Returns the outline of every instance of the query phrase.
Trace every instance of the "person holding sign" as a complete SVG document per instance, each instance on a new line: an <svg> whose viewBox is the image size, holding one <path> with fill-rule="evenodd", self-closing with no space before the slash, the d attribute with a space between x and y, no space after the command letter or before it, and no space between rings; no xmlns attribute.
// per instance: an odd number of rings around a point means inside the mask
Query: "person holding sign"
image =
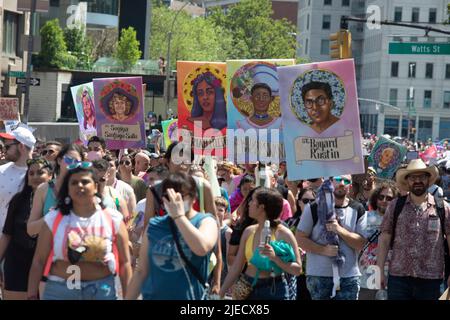
<svg viewBox="0 0 450 320"><path fill-rule="evenodd" d="M329 84L324 82L311 82L302 87L302 96L307 113L312 121L311 126L312 129L320 134L338 121L340 119L331 113L333 106L333 97L331 88Z"/></svg>

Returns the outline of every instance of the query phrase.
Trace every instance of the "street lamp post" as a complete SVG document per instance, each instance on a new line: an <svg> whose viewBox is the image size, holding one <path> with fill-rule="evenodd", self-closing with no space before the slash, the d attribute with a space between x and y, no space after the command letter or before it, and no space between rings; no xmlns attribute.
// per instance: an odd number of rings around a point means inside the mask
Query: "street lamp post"
<svg viewBox="0 0 450 320"><path fill-rule="evenodd" d="M170 103L170 56L171 40L174 26L177 18L179 14L189 3L190 2L186 2L180 9L178 9L176 14L172 22L171 28L168 34L168 43L166 59L167 66L166 67L166 90L165 94L166 96L166 116L169 109Z"/></svg>

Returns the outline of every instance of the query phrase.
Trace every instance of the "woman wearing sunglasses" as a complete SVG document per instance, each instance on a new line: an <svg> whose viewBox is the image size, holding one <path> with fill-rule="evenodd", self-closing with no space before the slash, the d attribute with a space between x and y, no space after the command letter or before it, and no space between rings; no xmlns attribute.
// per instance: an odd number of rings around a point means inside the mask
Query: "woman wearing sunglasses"
<svg viewBox="0 0 450 320"><path fill-rule="evenodd" d="M127 155L123 155L120 159L119 166L119 175L121 180L129 184L133 189L134 193L136 197L136 202L138 202L146 197L147 187L145 183L142 179L138 177L133 174L133 162L131 156Z"/></svg>
<svg viewBox="0 0 450 320"><path fill-rule="evenodd" d="M218 239L218 224L214 215L197 212L192 207L197 194L196 180L184 173L174 173L162 182L162 190L164 207L168 214L150 219L147 230L147 236L144 236L139 256L140 258L126 297L128 299L137 299L141 291L144 300L199 300L205 298L206 291L203 286L207 280L209 257ZM189 266L186 261L191 262Z"/></svg>
<svg viewBox="0 0 450 320"><path fill-rule="evenodd" d="M8 211L2 235L0 239L0 264L4 259L4 285L3 298L6 300L25 300L27 296L28 277L31 264L35 250L36 240L30 237L27 233L27 226L26 224L30 214L33 195L39 185L46 182L50 181L52 174L52 168L49 162L42 158L37 158L26 161L28 168L26 173L24 186L21 192L17 193L11 200L9 204Z"/></svg>
<svg viewBox="0 0 450 320"><path fill-rule="evenodd" d="M117 210L106 209L98 195L98 181L90 162L78 162L68 166L68 172L64 180L58 195L58 208L45 216L45 223L39 235L36 251L31 268L28 286L28 299L36 299L39 281L44 273L48 278L43 298L45 300L116 300L116 294L114 278L115 273L120 276L123 293L126 294L128 284L132 274L128 246L128 234L121 214Z"/></svg>
<svg viewBox="0 0 450 320"><path fill-rule="evenodd" d="M44 220L43 217L54 208L57 206L57 195L61 187L65 177L68 171L67 167L75 162L84 160L84 154L82 148L78 145L74 144L70 144L63 147L56 158L55 163L55 172L56 178L39 186L36 191L33 198L33 204L29 220L27 224L27 231L30 236L35 236L39 233L41 228L44 224Z"/></svg>
<svg viewBox="0 0 450 320"><path fill-rule="evenodd" d="M360 252L359 267L361 274L361 288L359 294L359 300L375 300L377 290L369 289L368 284L373 271L367 268L377 265L378 237L379 237L380 229L384 214L390 202L398 196L398 190L392 183L384 182L374 190L369 198L369 203L372 210L371 210L366 213L367 217L366 237L368 240L362 251ZM385 274L387 278L389 261L386 261L385 268Z"/></svg>

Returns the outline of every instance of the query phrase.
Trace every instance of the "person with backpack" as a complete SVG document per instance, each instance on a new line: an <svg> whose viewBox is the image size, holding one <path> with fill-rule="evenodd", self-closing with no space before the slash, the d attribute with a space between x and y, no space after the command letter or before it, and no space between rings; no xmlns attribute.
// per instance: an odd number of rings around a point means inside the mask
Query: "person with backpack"
<svg viewBox="0 0 450 320"><path fill-rule="evenodd" d="M162 182L163 205L168 214L152 218L149 223L141 246L140 257L135 274L130 284L126 299L137 299L141 292L144 300L204 300L208 293L208 286L207 281L209 258L218 239L217 221L214 214L197 212L193 206L197 193L197 186L193 177L180 172L172 174Z"/></svg>
<svg viewBox="0 0 450 320"><path fill-rule="evenodd" d="M351 175L342 175L324 181L317 194L317 199L315 203L306 205L296 232L296 238L300 246L306 253L306 275L307 287L313 300L357 300L360 286L360 273L357 262L358 253L363 247L366 241L364 234L366 223L364 208L362 204L349 198L348 196L351 184Z"/></svg>
<svg viewBox="0 0 450 320"><path fill-rule="evenodd" d="M369 206L373 209L366 213L367 219L366 237L368 240L364 247L359 254L359 267L362 275L361 278L361 287L359 295L359 300L375 300L377 292L376 288L377 284L371 279L377 280L372 276L374 266L376 266L378 246L378 240L380 233L380 227L387 207L392 200L396 198L398 192L396 186L390 182L384 182L376 188L369 197ZM385 274L387 274L387 262L384 269Z"/></svg>
<svg viewBox="0 0 450 320"><path fill-rule="evenodd" d="M435 197L428 193L428 188L438 179L438 170L435 166L427 167L421 159L415 159L410 162L406 168L397 170L396 181L400 189L409 191L409 195L400 197L390 203L386 211L381 227L377 265L380 270L384 267L388 251L392 248L392 258L389 264L389 275L387 281L384 273L380 273L380 284L382 289L387 288L389 300L437 300L440 296L440 286L444 276L445 246L448 250L448 235L450 235L450 206L441 200L435 201Z"/></svg>
<svg viewBox="0 0 450 320"><path fill-rule="evenodd" d="M33 300L38 299L38 288L42 275L46 276L47 280L43 296L44 300L117 300L114 275L119 275L124 296L132 275L131 262L128 247L128 233L121 214L117 210L105 208L98 192L98 178L93 171L91 162L75 162L67 167L68 171L58 194L58 204L56 209L47 214L44 218L44 224L40 230L35 254L33 260L28 281L28 299Z"/></svg>

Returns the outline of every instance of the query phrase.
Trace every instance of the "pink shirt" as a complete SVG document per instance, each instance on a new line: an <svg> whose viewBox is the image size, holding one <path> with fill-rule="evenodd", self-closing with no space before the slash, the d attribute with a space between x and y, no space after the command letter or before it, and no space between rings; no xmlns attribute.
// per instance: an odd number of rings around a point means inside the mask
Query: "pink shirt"
<svg viewBox="0 0 450 320"><path fill-rule="evenodd" d="M283 199L283 207L282 212L280 216L280 219L283 221L285 221L290 218L293 217L292 211L289 202L285 199Z"/></svg>

